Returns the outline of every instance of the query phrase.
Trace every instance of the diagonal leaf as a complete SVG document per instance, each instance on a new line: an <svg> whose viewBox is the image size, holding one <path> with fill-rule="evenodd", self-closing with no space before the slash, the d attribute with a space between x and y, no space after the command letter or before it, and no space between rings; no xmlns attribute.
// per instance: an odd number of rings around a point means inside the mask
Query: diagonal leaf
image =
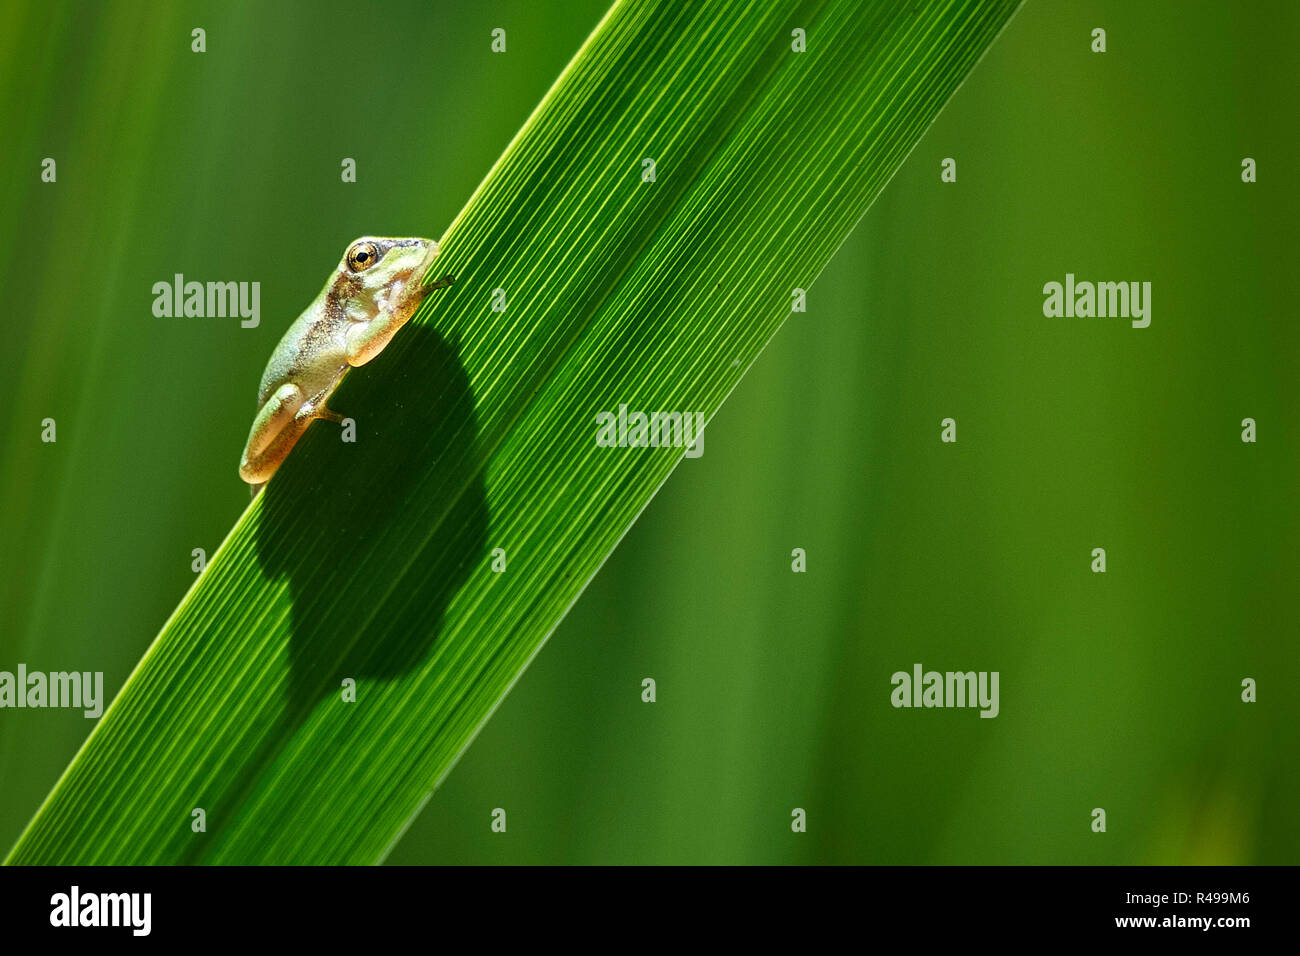
<svg viewBox="0 0 1300 956"><path fill-rule="evenodd" d="M684 453L682 447L599 448L596 413L628 409L714 413L791 310L792 289L808 287L1017 7L1019 0L888 3L822 0L777 4L721 0L699 4L648 1L616 3L447 231L436 270L457 276L453 290L433 296L377 361L351 374L330 404L358 421L357 443L341 443L336 426L317 423L215 554L9 856L16 863L376 862L442 779ZM792 29L806 31L807 52L792 51ZM206 811L206 833L190 827L195 807ZM343 679L356 680L356 703L343 701Z"/></svg>

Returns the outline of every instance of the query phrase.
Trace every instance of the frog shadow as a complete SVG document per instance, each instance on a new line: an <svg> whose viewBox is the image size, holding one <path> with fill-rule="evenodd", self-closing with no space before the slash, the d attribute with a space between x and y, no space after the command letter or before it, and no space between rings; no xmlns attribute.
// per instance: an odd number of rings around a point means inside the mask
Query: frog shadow
<svg viewBox="0 0 1300 956"><path fill-rule="evenodd" d="M345 679L355 680L358 699L368 681L396 679L422 664L438 638L447 604L457 594L485 551L489 517L481 464L477 452L477 424L472 391L456 347L430 328L408 326L371 365L352 370L328 404L347 416L350 386L365 386L368 413L355 421L355 442L345 441L347 424L316 420L264 490L257 540L258 561L271 577L287 576L292 595L285 719L297 724L322 700L342 701ZM447 505L431 527L412 523L413 509L426 516L430 501ZM409 600L393 588L419 589ZM374 580L357 581L357 575L375 574Z"/></svg>

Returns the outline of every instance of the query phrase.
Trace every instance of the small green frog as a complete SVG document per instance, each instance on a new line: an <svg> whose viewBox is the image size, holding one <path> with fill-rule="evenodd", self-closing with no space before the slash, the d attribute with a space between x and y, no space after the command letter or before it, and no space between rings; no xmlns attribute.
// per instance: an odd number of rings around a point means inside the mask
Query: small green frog
<svg viewBox="0 0 1300 956"><path fill-rule="evenodd" d="M273 353L260 383L257 413L241 458L240 477L251 485L254 498L315 418L341 422L343 417L326 408L327 400L349 369L363 365L380 353L429 292L452 285L450 274L426 286L423 277L440 251L437 243L430 239L363 237L353 242L320 294L289 328Z"/></svg>

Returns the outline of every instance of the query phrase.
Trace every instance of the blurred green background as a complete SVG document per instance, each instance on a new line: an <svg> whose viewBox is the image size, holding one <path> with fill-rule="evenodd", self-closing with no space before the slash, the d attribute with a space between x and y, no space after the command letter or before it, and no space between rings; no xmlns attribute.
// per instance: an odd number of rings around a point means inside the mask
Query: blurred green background
<svg viewBox="0 0 1300 956"><path fill-rule="evenodd" d="M1300 206L1293 178L1300 8L1291 3L1029 2L935 124L709 428L703 458L684 461L389 857L389 862L1294 863L1300 853L1296 623L1299 334L1292 311ZM191 548L214 551L248 500L235 470L269 351L356 234L440 235L605 10L604 0L462 3L6 3L0 9L1 239L7 254L7 340L0 352L0 670L102 670L114 694L193 579ZM78 711L0 710L0 844L11 845L92 726ZM889 676L918 662L938 670L999 670L1002 714L891 708ZM1044 319L1041 287L1071 272L1084 279L1153 282L1151 328L1112 319ZM154 318L152 285L179 272L193 279L260 281L262 322ZM1259 703L1240 702L1241 678L1259 680ZM1107 548L1107 574L1089 572L1092 548ZM958 444L941 444L939 421L957 420ZM808 833L791 833L791 808L807 809ZM808 573L790 573L793 547L807 549ZM1107 833L1090 832L1091 808L1107 809ZM494 807L508 810L508 833L489 831ZM507 29L507 54L490 52L492 28ZM957 183L940 183L942 158L957 159ZM1106 28L1108 53L1090 52L1092 28ZM43 418L57 419L58 443L39 441ZM1258 444L1239 441L1246 416L1258 421ZM357 160L358 182L340 182L342 158ZM190 52L192 28L206 29L207 53ZM57 183L39 181L44 157L57 160ZM1245 156L1258 161L1258 183L1239 178ZM658 702L640 702L645 676L657 680Z"/></svg>

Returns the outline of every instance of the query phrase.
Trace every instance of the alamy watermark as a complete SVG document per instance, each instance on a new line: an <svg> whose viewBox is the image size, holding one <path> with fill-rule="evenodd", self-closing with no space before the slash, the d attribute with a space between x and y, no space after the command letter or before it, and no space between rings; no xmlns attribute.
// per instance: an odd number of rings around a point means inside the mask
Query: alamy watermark
<svg viewBox="0 0 1300 956"><path fill-rule="evenodd" d="M1074 273L1067 273L1064 283L1050 281L1043 285L1044 302L1042 309L1045 317L1114 317L1130 319L1133 328L1147 328L1151 321L1151 282L1076 281Z"/></svg>
<svg viewBox="0 0 1300 956"><path fill-rule="evenodd" d="M69 893L56 893L51 898L50 925L54 927L130 927L134 936L148 936L151 931L151 892L104 893L82 892L78 885L71 885Z"/></svg>
<svg viewBox="0 0 1300 956"><path fill-rule="evenodd" d="M895 672L890 678L894 688L891 694L891 703L894 708L917 707L980 707L980 718L995 718L999 712L999 672L924 672L921 663L915 663L911 674L904 671Z"/></svg>
<svg viewBox="0 0 1300 956"><path fill-rule="evenodd" d="M16 672L0 671L0 708L64 708L83 709L85 718L96 719L103 714L103 672L29 672L25 664L19 662Z"/></svg>
<svg viewBox="0 0 1300 956"><path fill-rule="evenodd" d="M153 315L160 318L185 317L215 318L240 317L242 328L256 328L260 322L260 281L225 282L211 281L204 283L193 281L186 282L183 275L177 273L171 282L161 281L154 283L152 290L154 296Z"/></svg>
<svg viewBox="0 0 1300 956"><path fill-rule="evenodd" d="M684 457L697 458L703 454L703 434L705 423L705 412L654 412L628 411L627 404L619 404L617 413L602 410L595 415L595 423L599 426L595 439L598 447L651 447L655 448L672 447L685 448Z"/></svg>

